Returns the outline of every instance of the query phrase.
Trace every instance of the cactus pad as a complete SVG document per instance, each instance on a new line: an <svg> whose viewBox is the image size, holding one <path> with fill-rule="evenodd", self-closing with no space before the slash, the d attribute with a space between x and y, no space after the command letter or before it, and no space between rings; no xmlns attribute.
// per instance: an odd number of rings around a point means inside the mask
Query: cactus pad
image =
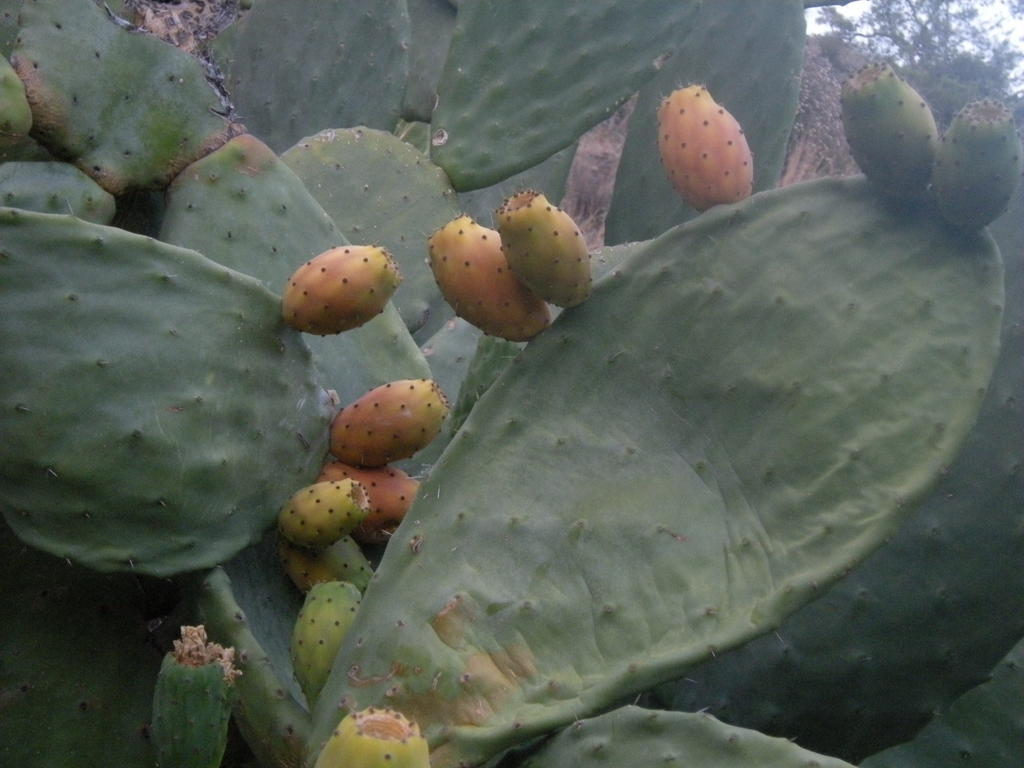
<svg viewBox="0 0 1024 768"><path fill-rule="evenodd" d="M8 372L0 389L4 516L20 536L34 545L101 570L125 569L162 575L214 565L259 538L290 491L315 477L323 453L330 407L326 393L312 380L313 367L299 334L280 323L278 299L251 278L211 262L197 253L66 216L0 209L0 285L9 307L0 324L1 367Z"/></svg>
<svg viewBox="0 0 1024 768"><path fill-rule="evenodd" d="M84 220L102 224L110 224L115 214L116 206L114 197L104 190L86 175L70 164L55 162L7 162L0 165L0 205L46 213L69 214Z"/></svg>
<svg viewBox="0 0 1024 768"><path fill-rule="evenodd" d="M163 187L185 166L224 143L236 129L215 112L223 107L214 90L207 83L199 60L155 38L126 31L113 24L100 6L89 0L26 0L21 13L22 27L11 61L24 83L34 122L31 135L60 156L71 160L113 195L132 187Z"/></svg>
<svg viewBox="0 0 1024 768"><path fill-rule="evenodd" d="M596 285L592 296L533 341L481 399L420 488L415 526L402 526L384 554L372 591L346 641L344 668L335 667L314 713L313 740L324 739L338 722L338 705L356 709L384 700L418 721L432 742L435 766L470 765L634 693L707 657L765 632L883 542L954 455L975 417L997 356L1003 297L1003 267L989 237L953 237L931 212L896 217L879 204L867 183L859 179L807 183L717 208L653 241L634 245L630 257Z"/></svg>

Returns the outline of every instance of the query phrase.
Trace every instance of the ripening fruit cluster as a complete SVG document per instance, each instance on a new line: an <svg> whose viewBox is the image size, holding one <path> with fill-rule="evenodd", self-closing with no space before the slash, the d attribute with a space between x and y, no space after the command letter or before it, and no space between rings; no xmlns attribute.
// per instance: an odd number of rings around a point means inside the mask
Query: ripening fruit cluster
<svg viewBox="0 0 1024 768"><path fill-rule="evenodd" d="M852 156L869 180L887 197L908 198L930 195L942 216L956 227L970 231L981 229L1004 212L1019 182L1024 164L1024 155L1011 111L1003 103L990 99L973 102L962 108L940 138L931 110L921 96L886 63L872 63L861 68L843 84L841 98L843 125Z"/></svg>

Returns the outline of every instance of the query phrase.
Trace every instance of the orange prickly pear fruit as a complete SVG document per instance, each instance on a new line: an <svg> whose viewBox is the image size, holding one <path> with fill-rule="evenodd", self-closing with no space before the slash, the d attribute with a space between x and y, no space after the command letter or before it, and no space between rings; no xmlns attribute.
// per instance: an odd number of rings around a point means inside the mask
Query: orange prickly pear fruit
<svg viewBox="0 0 1024 768"><path fill-rule="evenodd" d="M363 467L382 467L388 463L412 456L435 438L439 433L449 410L448 400L436 382L431 379L412 379L394 381L373 389L340 411L332 421L330 432L330 451L338 459L347 464Z"/></svg>
<svg viewBox="0 0 1024 768"><path fill-rule="evenodd" d="M353 479L365 488L370 511L363 521L351 534L354 539L362 543L386 543L412 504L418 490L419 482L400 469L394 467L366 468L354 467L339 461L332 461L323 467L318 480L330 480Z"/></svg>
<svg viewBox="0 0 1024 768"><path fill-rule="evenodd" d="M297 491L281 509L278 516L278 525L281 535L295 545L318 548L327 547L350 533L368 514L369 509L365 492L362 486L353 480L316 482Z"/></svg>
<svg viewBox="0 0 1024 768"><path fill-rule="evenodd" d="M332 335L361 326L381 313L401 282L401 275L396 263L388 251L381 247L362 245L351 245L329 249L299 267L289 279L282 297L282 316L286 323L301 331L318 335Z"/></svg>
<svg viewBox="0 0 1024 768"><path fill-rule="evenodd" d="M698 84L673 91L662 103L658 112L658 134L661 159L671 182L684 201L699 212L718 204L738 202L751 195L753 186L753 164L751 152L741 127L730 113L715 102L706 88Z"/></svg>
<svg viewBox="0 0 1024 768"><path fill-rule="evenodd" d="M504 253L511 269L519 279L539 297L553 304L563 307L575 306L588 298L591 290L590 258L583 236L574 221L566 212L550 203L544 195L532 190L525 190L506 199L495 215Z"/></svg>
<svg viewBox="0 0 1024 768"><path fill-rule="evenodd" d="M461 216L434 232L428 242L429 263L442 294L457 315L487 334L513 341L526 341L540 333L551 321L550 311L546 303L526 287L512 271L502 250L500 236L497 231L481 226L467 216Z"/></svg>
<svg viewBox="0 0 1024 768"><path fill-rule="evenodd" d="M407 719L401 714L392 710L371 708L358 712L352 713L343 718L323 747L313 768L429 768L429 748L416 723Z"/></svg>

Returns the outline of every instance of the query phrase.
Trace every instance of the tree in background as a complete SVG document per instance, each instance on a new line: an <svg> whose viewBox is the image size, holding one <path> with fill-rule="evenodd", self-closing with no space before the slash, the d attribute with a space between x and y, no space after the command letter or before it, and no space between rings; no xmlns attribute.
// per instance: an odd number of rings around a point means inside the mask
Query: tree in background
<svg viewBox="0 0 1024 768"><path fill-rule="evenodd" d="M1020 71L1024 56L1021 44L998 18L1024 14L1024 0L872 0L868 9L857 19L850 19L834 6L818 9L818 20L828 27L832 36L865 52L868 56L886 59L895 65L901 73L928 101L940 126L945 126L966 102L988 97L1001 99L1020 114L1024 107L1024 79Z"/></svg>

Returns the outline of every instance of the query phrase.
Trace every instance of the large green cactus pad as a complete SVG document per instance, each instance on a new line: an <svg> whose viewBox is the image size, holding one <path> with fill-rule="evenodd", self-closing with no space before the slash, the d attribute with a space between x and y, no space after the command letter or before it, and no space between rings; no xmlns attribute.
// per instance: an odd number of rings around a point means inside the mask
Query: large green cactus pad
<svg viewBox="0 0 1024 768"><path fill-rule="evenodd" d="M863 761L862 768L960 768L966 764L976 768L1006 768L1020 763L1024 749L1024 641L1022 639L993 670L990 679L964 694L911 741L884 751Z"/></svg>
<svg viewBox="0 0 1024 768"><path fill-rule="evenodd" d="M34 118L32 135L55 153L74 162L110 192L117 194L130 187L163 187L180 170L206 152L222 144L233 129L217 112L223 105L206 80L199 60L153 37L128 32L112 23L102 8L90 0L24 0L22 27L11 61L24 82Z"/></svg>
<svg viewBox="0 0 1024 768"><path fill-rule="evenodd" d="M406 119L429 121L435 104L437 84L440 78L451 37L454 31L455 9L447 0L407 0L411 26L408 78L403 101L403 115Z"/></svg>
<svg viewBox="0 0 1024 768"><path fill-rule="evenodd" d="M455 193L444 173L416 148L390 133L363 127L351 129L330 129L304 139L281 156L349 240L356 243L380 245L388 249L400 267L402 282L393 300L408 330L428 338L454 314L445 302L426 260L427 240L430 234L460 214Z"/></svg>
<svg viewBox="0 0 1024 768"><path fill-rule="evenodd" d="M3 514L19 536L35 546L101 570L133 570L161 575L215 565L259 538L289 494L315 476L325 449L329 406L326 394L314 381L310 355L298 334L281 324L278 299L252 279L187 250L70 217L0 208L0 286L6 307L0 325L0 367L5 371L0 388L0 468Z"/></svg>
<svg viewBox="0 0 1024 768"><path fill-rule="evenodd" d="M405 0L274 0L255 3L226 33L218 47L230 89L241 119L249 131L280 153L302 138L327 128L363 125L390 130L399 118L406 83L410 29Z"/></svg>
<svg viewBox="0 0 1024 768"><path fill-rule="evenodd" d="M676 55L641 89L630 123L618 170L612 202L606 221L606 241L613 244L650 238L697 214L674 190L661 163L658 147L656 113L661 100L676 88L693 83L705 84L715 100L740 122L753 154L755 166L755 191L774 188L784 160L789 132L797 109L804 36L804 6L800 0L717 0L703 3Z"/></svg>
<svg viewBox="0 0 1024 768"><path fill-rule="evenodd" d="M0 164L0 205L47 213L64 213L99 224L109 224L115 215L116 206L114 197L104 190L89 177L70 164L57 162L30 162L14 161Z"/></svg>
<svg viewBox="0 0 1024 768"><path fill-rule="evenodd" d="M791 616L774 632L686 672L684 679L657 688L663 706L690 711L705 709L723 720L765 732L794 738L807 747L855 761L909 738L964 691L978 684L1024 632L1024 443L1024 258L1024 190L1020 190L1009 211L991 229L1005 260L1006 304L1003 318L1001 351L977 420L957 456L896 535L826 593Z"/></svg>
<svg viewBox="0 0 1024 768"><path fill-rule="evenodd" d="M785 739L768 737L760 733L727 725L706 714L664 712L628 706L598 717L577 721L564 730L523 763L523 768L587 768L591 766L630 766L636 768L780 768L854 768L848 763L807 751Z"/></svg>
<svg viewBox="0 0 1024 768"><path fill-rule="evenodd" d="M563 4L540 0L474 0L460 4L448 56L438 88L438 102L432 118L432 157L446 171L459 191L487 186L534 165L575 140L582 133L608 115L654 74L674 51L702 4L691 0L635 0L629 3L607 0Z"/></svg>
<svg viewBox="0 0 1024 768"><path fill-rule="evenodd" d="M156 757L146 734L155 680L162 654L147 640L140 585L134 576L99 574L27 547L0 520L0 599L4 608L0 644L0 765L22 768L117 765L126 768L152 768Z"/></svg>
<svg viewBox="0 0 1024 768"><path fill-rule="evenodd" d="M183 171L170 186L159 239L199 251L211 259L259 278L268 289L279 294L296 268L323 251L348 242L299 179L266 145L250 135L241 135ZM428 368L391 302L383 313L362 327L335 336L323 337L303 335L323 376L322 385L336 391L345 403L390 380L428 376Z"/></svg>
<svg viewBox="0 0 1024 768"><path fill-rule="evenodd" d="M564 313L526 349L481 399L420 490L415 513L395 534L314 714L314 743L327 737L343 706L387 702L420 720L434 743L437 766L473 763L652 685L709 656L768 630L892 534L905 513L949 461L975 417L997 354L1003 295L999 253L987 235L955 239L930 212L893 214L881 207L862 180L829 180L758 195L739 205L721 207L648 243L636 244L629 258L596 286L591 300Z"/></svg>

